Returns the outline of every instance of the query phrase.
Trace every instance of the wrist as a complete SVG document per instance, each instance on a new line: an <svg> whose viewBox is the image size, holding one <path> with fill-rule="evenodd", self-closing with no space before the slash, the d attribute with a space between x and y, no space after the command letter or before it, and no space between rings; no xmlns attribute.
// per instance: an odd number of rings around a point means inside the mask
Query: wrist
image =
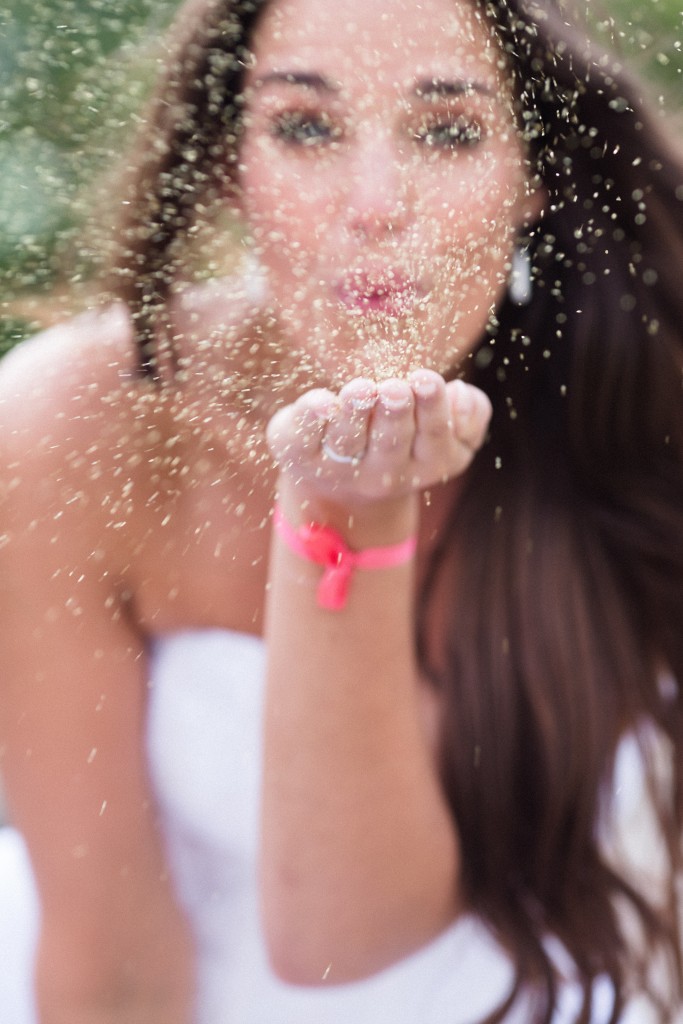
<svg viewBox="0 0 683 1024"><path fill-rule="evenodd" d="M283 515L295 529L312 522L331 528L338 532L349 546L358 550L368 547L398 543L415 534L418 528L419 514L419 496L413 493L390 498L356 502L338 501L307 492L283 473L278 481L277 490L277 501Z"/></svg>
<svg viewBox="0 0 683 1024"><path fill-rule="evenodd" d="M297 556L322 568L323 574L317 586L317 602L320 607L328 610L339 611L346 606L351 579L356 569L370 570L393 569L407 564L413 560L416 550L417 537L414 533L398 543L376 546L367 546L359 550L351 548L339 531L316 520L295 528L287 519L280 504L276 503L274 511L274 530L288 549Z"/></svg>

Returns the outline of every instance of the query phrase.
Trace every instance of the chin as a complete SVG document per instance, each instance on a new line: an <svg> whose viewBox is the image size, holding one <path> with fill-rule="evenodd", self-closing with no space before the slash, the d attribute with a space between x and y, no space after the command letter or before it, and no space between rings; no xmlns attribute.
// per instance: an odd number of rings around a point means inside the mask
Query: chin
<svg viewBox="0 0 683 1024"><path fill-rule="evenodd" d="M308 316L298 316L290 308L282 318L281 324L287 339L288 361L299 380L308 380L311 386L325 386L335 390L354 378L363 377L378 381L394 377L403 378L413 370L421 368L433 369L445 376L452 375L471 345L464 339L449 332L444 336L443 323L457 320L452 309L442 311L436 324L433 308L427 318L424 309L411 316L361 315L338 316L339 310L333 310L331 316L313 320Z"/></svg>

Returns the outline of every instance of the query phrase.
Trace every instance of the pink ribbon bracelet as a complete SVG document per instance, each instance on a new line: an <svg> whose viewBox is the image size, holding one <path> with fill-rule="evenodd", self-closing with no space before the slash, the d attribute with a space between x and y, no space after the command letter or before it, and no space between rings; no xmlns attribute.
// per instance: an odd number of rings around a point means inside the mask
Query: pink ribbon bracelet
<svg viewBox="0 0 683 1024"><path fill-rule="evenodd" d="M275 530L293 552L311 562L323 566L324 572L317 589L317 602L320 607L331 610L340 610L345 606L353 570L357 568L368 569L379 569L397 566L407 562L416 554L417 538L413 535L398 544L355 551L350 548L338 532L332 528L318 523L312 522L295 529L285 518L280 508L277 504L274 510L274 522Z"/></svg>

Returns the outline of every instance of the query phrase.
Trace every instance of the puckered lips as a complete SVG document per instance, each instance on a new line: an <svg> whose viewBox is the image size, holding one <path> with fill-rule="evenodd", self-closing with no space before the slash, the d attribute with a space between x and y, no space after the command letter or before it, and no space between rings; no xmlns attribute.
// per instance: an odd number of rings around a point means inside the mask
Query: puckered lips
<svg viewBox="0 0 683 1024"><path fill-rule="evenodd" d="M343 306L356 315L367 315L372 314L397 318L410 314L416 304L425 294L425 289L405 271L392 268L380 269L356 269L344 275L338 282L335 289L338 298Z"/></svg>

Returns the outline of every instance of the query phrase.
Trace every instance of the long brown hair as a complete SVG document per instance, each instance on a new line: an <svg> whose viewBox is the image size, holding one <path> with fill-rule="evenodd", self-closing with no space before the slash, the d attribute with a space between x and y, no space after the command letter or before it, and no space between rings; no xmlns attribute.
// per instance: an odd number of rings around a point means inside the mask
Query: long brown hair
<svg viewBox="0 0 683 1024"><path fill-rule="evenodd" d="M576 1022L589 1022L596 979L607 979L615 997L604 1024L616 1022L630 992L647 990L666 1024L683 996L683 967L675 883L683 871L683 348L683 163L668 147L635 82L570 23L563 0L487 0L485 5L516 75L522 125L550 203L527 242L533 261L534 299L524 308L505 300L464 372L489 394L495 408L489 442L470 468L462 493L436 548L419 606L417 641L422 663L443 695L442 776L463 846L465 898L508 950L517 974L508 1000L488 1020L499 1021L522 993L531 1000L532 1024L549 1024L559 997L558 969L547 940L553 935L570 955L583 996ZM145 138L131 176L116 268L116 290L129 306L139 339L142 372L153 375L174 263L198 214L234 181L240 129L240 90L250 40L265 0L189 0L176 28L173 53L151 109ZM669 767L664 781L650 769L651 794L670 868L661 892L652 896L605 850L599 836L608 826L612 775L621 740L628 734L641 739L644 766L653 760L644 738L654 735ZM445 596L449 615L442 636L427 640L432 602ZM669 972L669 985L659 989L650 965L656 960Z"/></svg>
<svg viewBox="0 0 683 1024"><path fill-rule="evenodd" d="M556 978L545 938L554 934L570 954L585 995L578 1021L590 1020L593 984L602 974L612 982L615 999L609 1022L613 1022L634 986L649 990L663 1022L669 1022L683 995L676 878L681 878L683 806L683 353L683 291L676 276L683 260L683 167L664 144L634 82L567 23L553 4L538 5L533 23L511 3L493 6L531 116L531 144L550 204L533 238L534 300L524 308L505 302L472 360L468 375L492 398L494 413L489 443L475 461L435 556L423 600L423 622L433 594L448 592L448 621L441 650L431 657L433 678L444 694L443 775L462 843L466 892L472 907L489 921L517 965L517 984L534 998L533 1021L550 1022L556 1001ZM649 722L669 760L666 793L651 771L652 794L671 869L657 905L603 850L600 838L617 748L627 732L642 738L644 765L651 761ZM670 971L669 999L655 987L652 965L659 960ZM624 920L631 912L640 942L626 939ZM677 682L664 687L665 671Z"/></svg>

